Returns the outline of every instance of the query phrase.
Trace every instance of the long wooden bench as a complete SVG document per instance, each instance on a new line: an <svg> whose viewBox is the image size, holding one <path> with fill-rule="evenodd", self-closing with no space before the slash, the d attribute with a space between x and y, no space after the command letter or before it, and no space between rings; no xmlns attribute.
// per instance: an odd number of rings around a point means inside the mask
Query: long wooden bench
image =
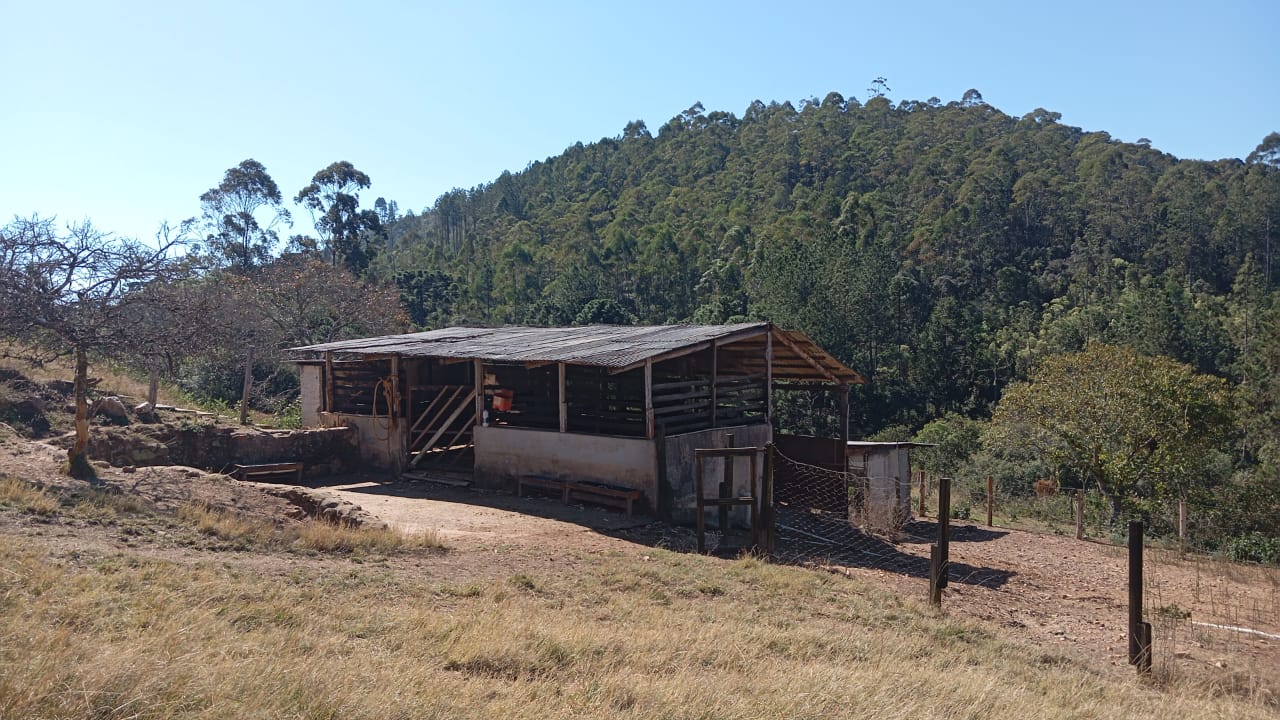
<svg viewBox="0 0 1280 720"><path fill-rule="evenodd" d="M540 475L527 475L517 478L517 495L521 497L525 495L526 488L531 487L556 492L561 496L562 502L568 503L568 482L558 479Z"/></svg>
<svg viewBox="0 0 1280 720"><path fill-rule="evenodd" d="M265 480L286 474L298 484L302 483L304 463L300 462L287 462L282 463L235 465L231 472L231 476L239 480Z"/></svg>
<svg viewBox="0 0 1280 720"><path fill-rule="evenodd" d="M517 495L523 497L529 487L559 493L562 502L567 504L573 499L624 509L628 517L633 517L635 503L643 498L643 493L639 490L593 482L578 482L554 478L543 475L527 475L517 478Z"/></svg>
<svg viewBox="0 0 1280 720"><path fill-rule="evenodd" d="M568 482L566 486L566 499L575 497L591 502L624 509L628 518L633 516L634 504L643 497L643 493L639 490L591 482Z"/></svg>

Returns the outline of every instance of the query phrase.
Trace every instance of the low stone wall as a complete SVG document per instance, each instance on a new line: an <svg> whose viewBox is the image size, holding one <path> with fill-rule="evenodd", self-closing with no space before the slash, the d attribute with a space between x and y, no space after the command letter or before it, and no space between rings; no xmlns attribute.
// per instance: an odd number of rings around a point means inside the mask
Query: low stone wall
<svg viewBox="0 0 1280 720"><path fill-rule="evenodd" d="M88 454L92 459L105 461L117 467L131 466L182 465L223 473L238 464L260 464L280 462L303 462L305 476L321 476L341 473L361 467L357 431L344 427L283 431L257 430L207 424L188 423L179 425L165 424L118 426L96 426L91 430ZM72 438L63 436L57 443L68 447Z"/></svg>

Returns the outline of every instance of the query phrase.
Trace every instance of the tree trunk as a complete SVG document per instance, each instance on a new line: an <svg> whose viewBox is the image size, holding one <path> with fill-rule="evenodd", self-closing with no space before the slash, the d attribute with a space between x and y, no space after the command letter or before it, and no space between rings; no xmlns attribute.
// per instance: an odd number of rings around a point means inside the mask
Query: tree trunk
<svg viewBox="0 0 1280 720"><path fill-rule="evenodd" d="M78 346L75 350L75 366L73 390L76 408L74 425L75 429L75 439L68 453L69 470L72 475L78 477L93 473L86 455L89 436L89 411L87 398L88 380L87 375L88 363L86 351Z"/></svg>

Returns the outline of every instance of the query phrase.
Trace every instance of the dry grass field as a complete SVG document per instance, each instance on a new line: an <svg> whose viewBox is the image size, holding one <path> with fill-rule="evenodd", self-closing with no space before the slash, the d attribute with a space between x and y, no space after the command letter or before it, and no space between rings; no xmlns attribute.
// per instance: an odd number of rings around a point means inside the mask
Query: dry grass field
<svg viewBox="0 0 1280 720"><path fill-rule="evenodd" d="M1278 709L1257 696L1207 692L1204 686L1140 682L1128 668L1106 670L979 623L942 616L891 590L819 570L681 553L615 539L563 549L454 537L443 550L433 538L379 530L379 541L311 542L301 534L198 507L161 514L121 493L40 489L17 477L0 483L0 718L449 718L538 717L710 718L1275 717Z"/></svg>
<svg viewBox="0 0 1280 720"><path fill-rule="evenodd" d="M1079 577L1106 578L1118 572L1103 550L1019 534L953 546L960 560L980 568L1007 568L1008 580L998 588L954 582L940 614L924 605L924 586L918 578L879 570L690 554L688 532L548 500L387 485L360 479L327 490L362 505L390 528L344 527L290 517L288 504L252 485L182 467L112 468L101 463L95 485L71 480L59 472L66 454L0 426L0 719L54 718L615 718L1280 718L1277 697L1257 684L1222 682L1233 675L1167 674L1144 680L1116 658L1119 639L1114 598L1088 590L1061 601L1061 567L1076 567ZM922 549L905 542L898 550L917 555ZM1265 648L1249 657L1272 658Z"/></svg>

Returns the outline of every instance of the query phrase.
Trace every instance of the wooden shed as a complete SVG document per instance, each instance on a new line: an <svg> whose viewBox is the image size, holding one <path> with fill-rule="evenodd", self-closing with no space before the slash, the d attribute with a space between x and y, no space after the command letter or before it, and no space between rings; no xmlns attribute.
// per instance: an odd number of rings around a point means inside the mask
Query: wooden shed
<svg viewBox="0 0 1280 720"><path fill-rule="evenodd" d="M848 386L863 379L803 335L764 323L714 325L452 328L315 345L292 349L302 371L302 421L309 426L349 425L359 428L362 455L369 464L396 472L463 473L481 487L513 489L517 478L535 476L597 482L640 491L650 511L666 518L686 519L693 509L693 449L723 446L730 432L738 446L770 443L773 387L834 387L843 391L846 429Z"/></svg>

